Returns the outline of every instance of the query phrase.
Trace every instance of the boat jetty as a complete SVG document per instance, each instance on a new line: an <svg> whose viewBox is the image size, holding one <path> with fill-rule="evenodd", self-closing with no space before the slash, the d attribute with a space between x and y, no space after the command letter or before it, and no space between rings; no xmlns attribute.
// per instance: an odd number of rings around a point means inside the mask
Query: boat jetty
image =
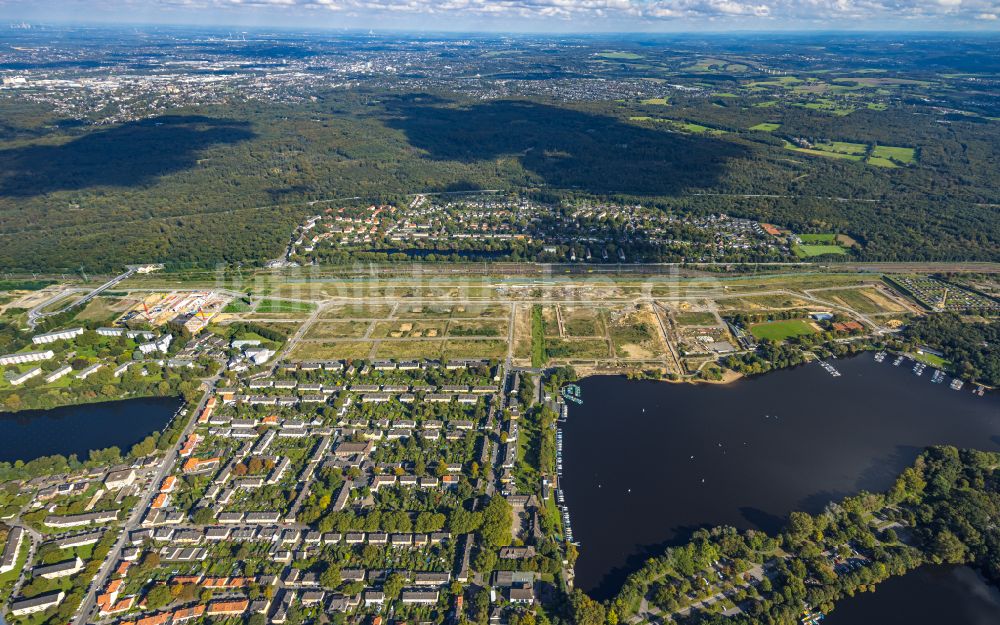
<svg viewBox="0 0 1000 625"><path fill-rule="evenodd" d="M581 405L583 404L581 388L576 384L568 384L561 389L561 394L564 399Z"/></svg>
<svg viewBox="0 0 1000 625"><path fill-rule="evenodd" d="M820 366L826 370L831 376L836 377L840 377L841 373L834 367L829 363L825 361L819 361Z"/></svg>
<svg viewBox="0 0 1000 625"><path fill-rule="evenodd" d="M559 486L555 491L556 502L559 509L563 524L564 530L564 538L566 542L578 545L574 540L572 526L568 507L566 506L564 493L561 487L563 470L563 434L561 428L557 428L556 433L556 450L557 472Z"/></svg>
<svg viewBox="0 0 1000 625"><path fill-rule="evenodd" d="M922 376L928 365L904 354L898 354L892 362L892 366L900 366L906 359L913 363L912 371L917 377ZM944 370L931 367L932 373L931 382L937 384L941 384L945 382L948 376ZM953 378L948 387L957 391L963 389L965 382L961 378ZM982 397L985 395L985 387L979 383L972 390L972 394ZM875 353L874 358L876 362L884 362L888 354L885 350ZM825 368L830 365L822 361L821 364Z"/></svg>

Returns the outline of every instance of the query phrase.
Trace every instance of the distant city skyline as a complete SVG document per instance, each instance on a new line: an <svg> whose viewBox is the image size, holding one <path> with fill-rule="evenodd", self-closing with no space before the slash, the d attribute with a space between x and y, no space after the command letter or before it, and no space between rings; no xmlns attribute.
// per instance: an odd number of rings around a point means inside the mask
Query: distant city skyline
<svg viewBox="0 0 1000 625"><path fill-rule="evenodd" d="M0 20L13 21L150 24L184 24L229 27L294 27L318 29L354 29L440 31L550 32L554 33L824 30L968 30L997 31L1000 27L1000 6L993 0L0 0Z"/></svg>

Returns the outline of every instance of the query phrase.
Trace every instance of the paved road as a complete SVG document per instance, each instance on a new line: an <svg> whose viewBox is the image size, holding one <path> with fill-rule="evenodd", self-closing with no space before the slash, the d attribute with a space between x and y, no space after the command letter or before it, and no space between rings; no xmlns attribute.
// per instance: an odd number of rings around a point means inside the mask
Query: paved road
<svg viewBox="0 0 1000 625"><path fill-rule="evenodd" d="M84 305L99 294L135 274L137 269L131 268L125 272L111 279L93 290L88 294L82 298L63 307L56 311L48 312L42 312L42 309L53 300L49 300L43 303L29 311L27 323L31 329L34 329L41 318L59 314L77 306Z"/></svg>
<svg viewBox="0 0 1000 625"><path fill-rule="evenodd" d="M186 438L194 429L199 414L214 391L215 384L221 376L217 375L206 381L208 389L195 409L188 414L188 421L176 442L166 453L145 491L141 495L132 513L119 531L119 536L106 557L90 586L73 619L72 625L83 625L92 621L91 616L96 606L96 597L99 591L104 588L115 565L119 560L129 534L137 529L153 498L158 491L159 485L171 470L178 455L178 451Z"/></svg>
<svg viewBox="0 0 1000 625"><path fill-rule="evenodd" d="M10 601L19 596L21 588L26 580L39 545L43 542L44 538L40 533L23 523L19 517L10 522L11 527L20 527L25 533L24 539L28 541L29 549L24 568L20 573L12 588L10 595ZM6 613L10 602L9 600L6 605L0 605L0 623L3 623L3 617Z"/></svg>

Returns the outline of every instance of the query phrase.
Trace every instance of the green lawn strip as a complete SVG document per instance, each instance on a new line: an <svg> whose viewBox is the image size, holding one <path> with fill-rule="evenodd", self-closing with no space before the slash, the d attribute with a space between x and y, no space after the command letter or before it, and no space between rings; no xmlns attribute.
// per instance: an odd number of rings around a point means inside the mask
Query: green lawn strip
<svg viewBox="0 0 1000 625"><path fill-rule="evenodd" d="M910 355L916 360L925 363L930 366L946 370L951 367L951 363L945 359L935 355L924 352L922 353L915 353Z"/></svg>
<svg viewBox="0 0 1000 625"><path fill-rule="evenodd" d="M547 360L544 335L545 333L544 322L542 316L542 308L538 305L532 306L531 347L531 355L532 367L540 367L544 366Z"/></svg>
<svg viewBox="0 0 1000 625"><path fill-rule="evenodd" d="M281 300L265 299L258 304L255 312L262 313L301 313L310 312L315 309L315 304L308 302L285 301Z"/></svg>

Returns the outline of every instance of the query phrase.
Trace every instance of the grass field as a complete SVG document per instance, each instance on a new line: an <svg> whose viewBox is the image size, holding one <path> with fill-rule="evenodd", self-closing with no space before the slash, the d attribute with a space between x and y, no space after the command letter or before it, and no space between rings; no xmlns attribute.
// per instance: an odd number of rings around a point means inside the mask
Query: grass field
<svg viewBox="0 0 1000 625"><path fill-rule="evenodd" d="M361 321L342 321L340 322L319 322L310 327L303 338L310 339L351 338L362 338L367 330L369 323Z"/></svg>
<svg viewBox="0 0 1000 625"><path fill-rule="evenodd" d="M501 359L506 355L507 350L506 341L497 339L477 340L448 339L444 347L444 358L478 358Z"/></svg>
<svg viewBox="0 0 1000 625"><path fill-rule="evenodd" d="M876 145L872 150L872 156L876 158L880 158L907 164L912 163L915 159L915 148Z"/></svg>
<svg viewBox="0 0 1000 625"><path fill-rule="evenodd" d="M576 306L561 306L561 314L563 321L564 334L569 337L585 337L604 336L604 326L601 319L602 315L601 310L592 307Z"/></svg>
<svg viewBox="0 0 1000 625"><path fill-rule="evenodd" d="M285 301L281 300L263 299L258 305L255 312L262 313L307 313L312 312L315 308L315 304L307 302Z"/></svg>
<svg viewBox="0 0 1000 625"><path fill-rule="evenodd" d="M252 305L238 298L237 298L230 301L224 308L222 312L225 313L241 313L251 311Z"/></svg>
<svg viewBox="0 0 1000 625"><path fill-rule="evenodd" d="M676 315L675 320L678 325L700 326L707 326L716 325L717 322L715 316L709 312L684 312Z"/></svg>
<svg viewBox="0 0 1000 625"><path fill-rule="evenodd" d="M504 320L463 320L459 321L452 321L448 324L447 331L448 336L453 337L506 337L508 332L508 323Z"/></svg>
<svg viewBox="0 0 1000 625"><path fill-rule="evenodd" d="M801 257L814 257L829 254L842 255L847 253L846 249L837 245L828 245L820 244L810 245L796 245L793 249L796 254Z"/></svg>
<svg viewBox="0 0 1000 625"><path fill-rule="evenodd" d="M696 134L705 134L718 135L725 134L725 131L718 129L712 128L695 123L676 121L672 121L672 125L684 131Z"/></svg>
<svg viewBox="0 0 1000 625"><path fill-rule="evenodd" d="M888 168L893 168L898 167L897 163L891 160L879 157L872 156L868 158L867 163L871 165Z"/></svg>
<svg viewBox="0 0 1000 625"><path fill-rule="evenodd" d="M658 98L650 98L639 101L642 105L668 105L668 99L664 97L660 97Z"/></svg>
<svg viewBox="0 0 1000 625"><path fill-rule="evenodd" d="M123 305L121 299L101 296L93 299L76 315L76 319L91 321L102 321L116 317L126 309L128 305Z"/></svg>
<svg viewBox="0 0 1000 625"><path fill-rule="evenodd" d="M818 156L858 161L862 160L861 156L854 154L843 153L818 149L802 148L786 142L785 147L790 150L801 153Z"/></svg>
<svg viewBox="0 0 1000 625"><path fill-rule="evenodd" d="M868 314L873 314L885 312L898 312L902 308L893 305L874 290L875 289L848 289L831 292L827 295L833 300L838 301L858 312Z"/></svg>
<svg viewBox="0 0 1000 625"><path fill-rule="evenodd" d="M445 340L414 340L410 341L385 341L376 346L375 357L381 359L437 359L441 357L445 346Z"/></svg>
<svg viewBox="0 0 1000 625"><path fill-rule="evenodd" d="M584 359L606 359L609 355L609 350L606 341L599 339L571 339L567 340L559 339L551 340L546 340L546 354L548 358L559 360Z"/></svg>
<svg viewBox="0 0 1000 625"><path fill-rule="evenodd" d="M320 318L325 319L360 319L383 318L388 317L392 310L391 306L380 304L371 305L357 304L348 304L350 305L336 306L324 311Z"/></svg>
<svg viewBox="0 0 1000 625"><path fill-rule="evenodd" d="M446 322L442 320L437 321L430 320L426 321L391 321L377 322L370 335L375 338L443 338L445 334Z"/></svg>
<svg viewBox="0 0 1000 625"><path fill-rule="evenodd" d="M767 122L763 122L750 127L749 129L751 130L767 132L773 132L781 127L780 123Z"/></svg>
<svg viewBox="0 0 1000 625"><path fill-rule="evenodd" d="M837 235L833 233L821 233L817 234L801 234L797 236L805 243L812 244L818 243L831 244L836 244Z"/></svg>
<svg viewBox="0 0 1000 625"><path fill-rule="evenodd" d="M371 341L331 341L319 343L306 343L302 342L296 345L290 356L292 361L307 360L352 359L360 359L367 358L373 344Z"/></svg>
<svg viewBox="0 0 1000 625"><path fill-rule="evenodd" d="M758 339L767 339L775 341L781 341L792 337L816 333L814 329L810 324L805 321L796 319L791 319L753 324L749 329L752 335Z"/></svg>
<svg viewBox="0 0 1000 625"><path fill-rule="evenodd" d="M936 355L924 352L920 353L915 353L910 355L916 360L922 362L934 367L942 369L947 369L951 367L951 363L947 360Z"/></svg>

